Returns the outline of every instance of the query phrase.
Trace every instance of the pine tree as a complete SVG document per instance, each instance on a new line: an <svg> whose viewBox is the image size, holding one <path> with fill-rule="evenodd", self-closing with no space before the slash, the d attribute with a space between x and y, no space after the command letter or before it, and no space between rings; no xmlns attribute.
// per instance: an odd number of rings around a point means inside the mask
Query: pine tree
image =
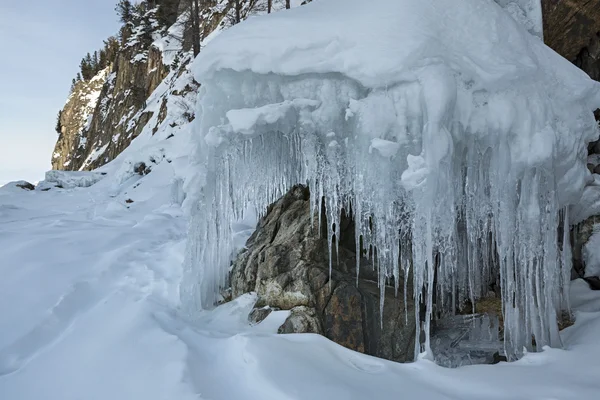
<svg viewBox="0 0 600 400"><path fill-rule="evenodd" d="M98 73L101 70L99 62L98 53L99 52L95 51L94 52L92 59L92 69L94 73L94 75Z"/></svg>
<svg viewBox="0 0 600 400"><path fill-rule="evenodd" d="M175 56L171 64L170 69L174 71L175 70L179 67L180 61L179 51Z"/></svg>
<svg viewBox="0 0 600 400"><path fill-rule="evenodd" d="M190 17L191 27L192 45L194 57L198 55L200 50L200 19L199 21L200 12L198 0L188 0L190 3Z"/></svg>
<svg viewBox="0 0 600 400"><path fill-rule="evenodd" d="M176 22L179 3L179 0L157 0L156 4L158 8L156 15L157 20L161 26L165 27L169 27Z"/></svg>
<svg viewBox="0 0 600 400"><path fill-rule="evenodd" d="M101 69L101 70L107 67L108 65L106 54L106 50L105 49L101 49L99 53L99 59L98 61L99 65L99 69Z"/></svg>
<svg viewBox="0 0 600 400"><path fill-rule="evenodd" d="M89 76L89 65L86 61L85 57L81 59L80 66L80 70L82 78L87 81Z"/></svg>
<svg viewBox="0 0 600 400"><path fill-rule="evenodd" d="M62 110L59 110L57 117L57 121L56 124L55 129L58 134L61 134L62 132L62 125L61 120L62 114Z"/></svg>
<svg viewBox="0 0 600 400"><path fill-rule="evenodd" d="M124 24L128 24L132 22L133 16L133 8L132 3L128 0L120 0L115 9L117 13L120 18L120 22Z"/></svg>
<svg viewBox="0 0 600 400"><path fill-rule="evenodd" d="M107 66L110 62L113 62L119 49L119 42L113 35L106 40L104 42L104 48L105 52L106 62Z"/></svg>
<svg viewBox="0 0 600 400"><path fill-rule="evenodd" d="M235 22L236 24L241 22L241 1L239 0L235 0Z"/></svg>

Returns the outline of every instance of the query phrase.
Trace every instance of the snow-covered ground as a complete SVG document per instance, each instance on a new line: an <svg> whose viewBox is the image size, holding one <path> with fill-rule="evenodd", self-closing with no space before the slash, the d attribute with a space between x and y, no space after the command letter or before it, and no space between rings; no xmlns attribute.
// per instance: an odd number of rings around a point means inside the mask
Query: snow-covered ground
<svg viewBox="0 0 600 400"><path fill-rule="evenodd" d="M277 328L287 316L286 312L274 312L262 323L252 328L245 319L255 300L249 295L190 319L180 312L179 293L187 221L179 206L166 197L142 192L145 184L154 192L171 184L167 173L158 173L151 184L151 176L130 178L117 193L110 189L111 176L89 188L59 189L28 191L10 186L0 189L0 384L0 400L128 399L226 399L395 399L402 398L455 399L597 399L600 392L600 292L591 292L581 280L572 284L572 302L577 312L577 324L561 332L566 350L548 349L541 353L529 354L516 363L458 368L454 370L441 368L426 360L402 365L352 352L316 335L275 335ZM139 201L124 203L130 197Z"/></svg>

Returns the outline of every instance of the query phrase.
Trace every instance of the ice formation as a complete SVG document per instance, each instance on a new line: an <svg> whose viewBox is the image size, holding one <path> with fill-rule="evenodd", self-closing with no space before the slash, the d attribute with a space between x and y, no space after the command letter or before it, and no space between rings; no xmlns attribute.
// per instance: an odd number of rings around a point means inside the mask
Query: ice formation
<svg viewBox="0 0 600 400"><path fill-rule="evenodd" d="M585 166L586 143L598 136L592 110L600 105L599 85L547 47L493 2L478 0L373 0L332 0L315 2L291 11L252 19L221 34L202 51L195 64L195 77L201 84L196 162L202 166L195 182L202 190L192 222L182 294L185 303L193 308L213 306L226 280L234 249L232 226L248 209L260 214L295 183L306 182L310 186L314 213L320 213L319 200L325 198L328 233L330 250L342 208L352 211L356 226L356 243L375 248L373 264L378 270L380 288L402 276L413 279L417 308L424 307L426 318L414 322L423 329L414 351L430 353L430 320L436 316L453 314L458 307L485 296L491 283L500 283L503 301L505 351L510 358L518 357L525 348L532 349L532 336L538 348L560 345L556 315L564 300L570 269L569 246L560 247L559 224L568 224L567 206L577 200L589 174Z"/></svg>

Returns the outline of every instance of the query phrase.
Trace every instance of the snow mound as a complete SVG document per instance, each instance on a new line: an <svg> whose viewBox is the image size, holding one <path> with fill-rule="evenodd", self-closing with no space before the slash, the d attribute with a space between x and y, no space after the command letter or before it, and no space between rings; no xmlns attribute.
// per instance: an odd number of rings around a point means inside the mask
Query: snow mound
<svg viewBox="0 0 600 400"><path fill-rule="evenodd" d="M568 205L577 201L590 174L586 168L586 144L598 135L592 111L600 106L600 85L546 46L502 8L491 1L413 0L333 0L316 2L287 12L254 18L218 35L195 61L195 78L202 84L198 110L197 175L186 187L202 187L192 224L182 290L183 301L192 310L213 305L226 282L229 263L235 249L232 226L251 209L259 215L294 184L307 182L311 190L313 211L327 219L330 254L336 245L341 209L352 210L356 225L356 244L377 249L373 263L379 269L379 288L412 276L414 288L423 288L423 295L417 295L416 307L425 309L424 327L425 343L422 349L417 336L415 352L425 351L431 356L429 333L433 313L450 314L486 295L492 282L500 283L503 298L505 351L510 359L520 356L524 347L533 351L532 335L539 349L546 345L560 346L556 315L566 302L571 256L569 245L559 248L558 225L569 222ZM318 202L325 197L326 215L322 216Z"/></svg>
<svg viewBox="0 0 600 400"><path fill-rule="evenodd" d="M429 64L445 64L460 72L466 80L477 78L475 83L485 87L496 85L505 87L516 81L535 77L539 72L541 62L531 47L544 47L540 41L524 33L526 29L492 1L466 0L459 7L454 0L379 0L368 2L357 0L331 0L317 2L282 13L253 18L220 34L198 57L196 71L198 76L208 80L216 71L227 69L238 71L249 70L259 74L273 73L296 76L301 74L338 72L368 87L381 87L418 78L414 70ZM585 74L581 72L568 77L566 83L584 79ZM567 61L553 54L554 62L563 66ZM575 96L588 86L583 83Z"/></svg>
<svg viewBox="0 0 600 400"><path fill-rule="evenodd" d="M52 170L45 173L45 182L53 183L57 186L67 189L79 187L88 187L93 185L105 177L106 173L91 171L66 171Z"/></svg>
<svg viewBox="0 0 600 400"><path fill-rule="evenodd" d="M35 185L34 185L29 182L22 180L18 180L20 181L15 181L9 182L3 185L0 185L0 192L8 193L19 192L24 190L27 191L33 190L35 189Z"/></svg>

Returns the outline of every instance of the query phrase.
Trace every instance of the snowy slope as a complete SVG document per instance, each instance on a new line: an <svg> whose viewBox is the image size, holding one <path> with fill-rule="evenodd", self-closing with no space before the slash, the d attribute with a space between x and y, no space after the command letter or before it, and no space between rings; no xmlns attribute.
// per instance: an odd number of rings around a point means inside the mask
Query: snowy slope
<svg viewBox="0 0 600 400"><path fill-rule="evenodd" d="M192 320L180 313L178 288L182 273L186 219L177 205L170 205L169 197L151 197L151 193L168 192L172 175L165 170L156 175L147 193L134 194L133 185L142 190L152 176L134 177L123 185L121 192L109 194L111 175L90 188L28 192L11 186L0 189L0 321L0 398L13 400L198 399L226 400L287 399L390 399L419 397L433 400L440 399L596 399L600 386L599 345L596 334L600 331L600 293L590 291L582 281L572 283L572 303L578 309L576 325L561 333L567 350L547 350L510 364L443 369L424 359L405 366L355 353L316 335L277 335L273 334L286 317L286 312L274 313L260 325L251 328L245 319L254 302L250 295L208 312L201 313ZM143 200L126 205L122 199L129 196Z"/></svg>

